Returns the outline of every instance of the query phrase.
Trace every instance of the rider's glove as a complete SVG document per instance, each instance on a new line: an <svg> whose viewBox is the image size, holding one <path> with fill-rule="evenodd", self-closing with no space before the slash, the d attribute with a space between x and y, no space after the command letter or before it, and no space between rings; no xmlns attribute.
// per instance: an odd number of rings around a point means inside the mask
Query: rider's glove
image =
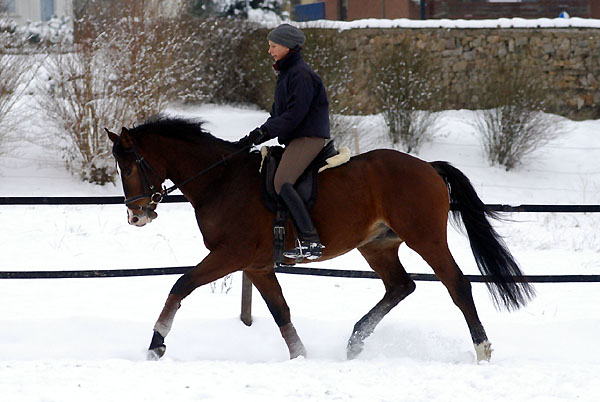
<svg viewBox="0 0 600 402"><path fill-rule="evenodd" d="M257 128L253 130L248 134L235 143L241 148L249 147L253 145L258 145L266 140L266 135L265 131L261 128Z"/></svg>

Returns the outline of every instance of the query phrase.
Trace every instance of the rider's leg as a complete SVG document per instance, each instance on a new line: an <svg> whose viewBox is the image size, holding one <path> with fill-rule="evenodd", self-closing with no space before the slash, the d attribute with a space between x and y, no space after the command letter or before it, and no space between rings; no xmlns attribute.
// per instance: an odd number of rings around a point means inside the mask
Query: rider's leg
<svg viewBox="0 0 600 402"><path fill-rule="evenodd" d="M306 168L314 159L323 147L326 141L325 139L314 137L303 137L294 140L286 147L274 179L274 187L288 209L298 229L301 242L299 248L296 252L284 254L289 257L295 253L298 256L306 255L306 257L315 259L321 257L323 247L320 241L318 234L303 201L296 191L293 185Z"/></svg>
<svg viewBox="0 0 600 402"><path fill-rule="evenodd" d="M280 194L283 184L288 183L294 185L296 181L323 148L325 144L326 140L318 137L301 137L292 141L286 146L274 178L274 187L277 194Z"/></svg>

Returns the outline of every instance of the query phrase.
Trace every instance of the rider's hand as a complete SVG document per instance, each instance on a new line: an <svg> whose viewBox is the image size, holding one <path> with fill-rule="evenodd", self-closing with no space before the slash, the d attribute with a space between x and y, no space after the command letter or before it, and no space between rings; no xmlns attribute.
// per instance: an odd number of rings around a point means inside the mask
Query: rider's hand
<svg viewBox="0 0 600 402"><path fill-rule="evenodd" d="M266 135L264 131L260 128L255 128L257 129L252 130L249 134L242 138L238 141L236 143L240 148L251 147L252 145L256 145L264 142L265 137Z"/></svg>
<svg viewBox="0 0 600 402"><path fill-rule="evenodd" d="M240 148L248 148L252 146L253 145L251 141L250 142L250 137L247 135L234 143Z"/></svg>
<svg viewBox="0 0 600 402"><path fill-rule="evenodd" d="M266 133L262 128L256 128L250 132L248 136L250 141L253 145L257 145L265 141Z"/></svg>

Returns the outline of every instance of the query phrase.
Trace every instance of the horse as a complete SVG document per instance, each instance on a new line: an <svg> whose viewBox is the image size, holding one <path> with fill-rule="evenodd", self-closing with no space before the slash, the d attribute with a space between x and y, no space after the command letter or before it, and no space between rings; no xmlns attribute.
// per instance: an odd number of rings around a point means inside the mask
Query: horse
<svg viewBox="0 0 600 402"><path fill-rule="evenodd" d="M399 260L398 249L403 242L423 258L446 288L452 300L464 315L476 353L477 361L490 360L493 349L478 315L472 295L471 285L454 260L447 243L447 225L452 203L452 217L464 225L479 271L488 277L486 285L497 307L513 310L523 306L536 294L500 236L491 225L491 219L500 218L481 201L469 180L460 170L445 162L427 162L396 150L380 149L353 156L346 164L318 173L319 196L310 212L325 247L320 262L357 249L384 283L385 289L382 299L355 324L347 344L347 358L355 358L363 349L365 340L389 311L415 290L416 285ZM290 310L276 276L273 261L273 214L263 204L259 190L261 155L237 144L217 138L204 129L201 121L173 117L157 116L129 129L124 127L119 135L106 129L123 186L129 225L142 226L157 218L156 208L167 194L177 187L193 207L208 255L175 282L157 319L148 351L148 358L160 359L166 351L165 339L172 327L175 316L184 298L197 288L237 271L243 271L263 297L288 348L290 359L308 354L291 320ZM294 239L287 238L286 249L292 248ZM163 184L168 178L174 185L167 189ZM293 232L292 222L287 222L287 233Z"/></svg>

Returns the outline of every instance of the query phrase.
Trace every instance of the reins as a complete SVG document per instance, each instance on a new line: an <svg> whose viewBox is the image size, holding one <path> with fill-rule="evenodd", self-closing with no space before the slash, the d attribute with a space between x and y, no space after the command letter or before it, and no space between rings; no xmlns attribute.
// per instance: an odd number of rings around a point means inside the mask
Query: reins
<svg viewBox="0 0 600 402"><path fill-rule="evenodd" d="M164 197L181 187L198 178L209 171L225 163L229 160L243 152L245 152L253 146L253 144L248 145L226 156L222 156L220 160L212 164L204 169L178 184L173 185L160 191L156 191L156 189L149 177L148 171L160 179L162 179L138 151L136 146L133 143L131 152L134 153L140 174L140 178L145 189L148 188L152 194L145 194L127 199L124 202L129 208L134 209L142 210L147 207L134 205L130 204L144 198L150 198L150 205L154 204L156 205L163 201Z"/></svg>
<svg viewBox="0 0 600 402"><path fill-rule="evenodd" d="M229 160L241 153L246 151L254 145L250 145L246 146L241 149L234 152L225 157L222 156L221 160L216 162L199 172L187 179L178 184L175 184L166 189L163 190L163 195L166 195L196 179L205 173L217 167L222 164L224 164Z"/></svg>

